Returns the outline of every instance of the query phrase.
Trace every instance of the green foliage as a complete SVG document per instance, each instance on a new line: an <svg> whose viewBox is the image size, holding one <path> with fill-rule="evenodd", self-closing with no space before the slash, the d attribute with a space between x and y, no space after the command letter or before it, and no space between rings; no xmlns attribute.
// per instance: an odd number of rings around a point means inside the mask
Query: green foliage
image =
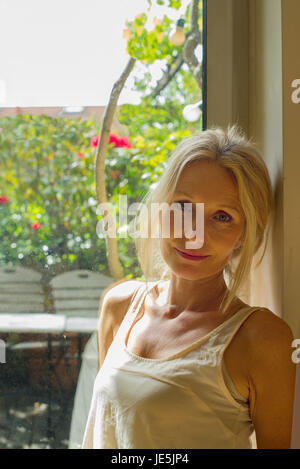
<svg viewBox="0 0 300 469"><path fill-rule="evenodd" d="M184 138L199 130L199 121L195 124L187 123L182 116L183 102L188 103L188 97L184 95L186 91L178 88L178 84L175 80L168 88L162 92L159 100L150 95L143 97L139 106L127 104L122 105L119 114L119 121L123 124L130 127L132 135L136 135L131 139L134 145L133 156L132 160L140 163L147 170L142 177L146 184L145 191L149 184L157 181L164 169L164 164L179 141ZM199 95L199 89L194 90Z"/></svg>
<svg viewBox="0 0 300 469"><path fill-rule="evenodd" d="M154 26L151 30L147 25L148 16L145 12L136 17L131 21L126 22L128 35L127 50L129 55L137 59L146 64L151 64L157 60L165 60L166 63L171 64L173 60L181 50L182 46L173 46L169 40L169 35L175 26L174 21L170 19L166 14L161 19L155 18ZM157 5L173 8L177 10L181 7L181 0L156 0ZM187 34L190 28L189 19L189 13L190 5L188 5L184 16L185 20L184 32ZM202 28L202 0L199 0L199 18L198 23L200 28ZM149 6L152 6L152 0L148 0Z"/></svg>
<svg viewBox="0 0 300 469"><path fill-rule="evenodd" d="M90 121L71 120L66 118L54 118L44 115L16 115L18 116L0 118L0 147L1 195L5 195L10 200L0 204L0 215L1 219L0 232L1 239L0 264L24 264L40 270L47 269L67 270L69 268L87 268L106 269L104 242L96 236L95 227L97 220L95 204L93 167L94 161L94 148L90 148L90 139L98 133L98 126L96 122Z"/></svg>
<svg viewBox="0 0 300 469"><path fill-rule="evenodd" d="M152 31L148 31L144 26L148 19L146 14L142 14L137 17L131 22L126 22L131 35L127 45L129 54L144 63L152 63L157 59L163 59L167 57L169 58L173 47L168 38L168 33L170 29L171 20L165 15L159 24L156 24Z"/></svg>

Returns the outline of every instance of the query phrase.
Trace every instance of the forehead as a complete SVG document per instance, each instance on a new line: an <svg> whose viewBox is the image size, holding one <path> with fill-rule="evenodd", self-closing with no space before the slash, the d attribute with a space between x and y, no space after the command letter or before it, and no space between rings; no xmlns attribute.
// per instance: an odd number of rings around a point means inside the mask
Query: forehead
<svg viewBox="0 0 300 469"><path fill-rule="evenodd" d="M179 177L175 190L175 192L179 192L188 194L196 199L219 199L223 201L225 197L229 201L239 201L239 193L237 184L233 175L228 169L224 168L214 161L194 161L186 166L182 171Z"/></svg>

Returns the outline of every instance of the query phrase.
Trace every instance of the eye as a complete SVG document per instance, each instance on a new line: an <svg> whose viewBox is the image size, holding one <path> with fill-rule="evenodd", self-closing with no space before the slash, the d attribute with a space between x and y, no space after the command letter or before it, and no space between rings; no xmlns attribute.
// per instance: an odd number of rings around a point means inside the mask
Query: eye
<svg viewBox="0 0 300 469"><path fill-rule="evenodd" d="M227 217L227 219L219 219L219 221L221 221L223 223L229 223L232 219L232 217L228 214L225 212L220 212L222 213L218 213L220 214L216 216Z"/></svg>
<svg viewBox="0 0 300 469"><path fill-rule="evenodd" d="M220 220L219 221L223 223L229 223L233 220L232 216L223 211L222 211L215 217L222 217L218 219ZM172 203L176 206L174 207L177 208L182 211L185 209L187 211L191 211L191 207L188 206L188 204L185 208L184 205L186 203L192 203L188 201L176 201Z"/></svg>

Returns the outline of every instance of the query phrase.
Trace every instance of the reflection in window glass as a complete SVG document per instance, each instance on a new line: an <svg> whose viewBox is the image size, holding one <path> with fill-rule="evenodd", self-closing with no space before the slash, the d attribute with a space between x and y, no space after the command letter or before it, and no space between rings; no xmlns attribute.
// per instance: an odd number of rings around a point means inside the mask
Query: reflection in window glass
<svg viewBox="0 0 300 469"><path fill-rule="evenodd" d="M1 173L0 214L0 448L80 448L90 405L93 383L98 370L98 352L97 333L99 309L104 293L115 282L108 257L106 240L96 229L101 219L95 187L95 158L106 109L113 85L122 73L130 56L136 57L136 63L124 86L109 131L109 140L102 182L108 200L116 208L118 261L122 269L123 279L140 279L142 275L135 251L134 239L127 234L128 222L120 216L119 195L127 195L127 207L136 202L154 185L163 172L166 161L177 144L184 138L205 127L205 5L200 1L196 20L198 32L192 59L184 55L184 46L191 33L189 2L144 2L142 10L140 0L131 2L130 9L120 0L108 3L96 2L74 6L71 17L56 0L46 14L34 1L30 0L20 16L20 2L3 3L2 14L8 27L12 19L25 15L29 22L34 20L30 33L23 35L21 29L14 28L19 49L13 39L7 45L7 53L3 59L7 75L0 76L0 169ZM97 19L106 18L100 42ZM22 71L23 82L18 81L14 67ZM39 40L43 48L43 55L38 52ZM5 36L9 31L3 26L1 34Z"/></svg>

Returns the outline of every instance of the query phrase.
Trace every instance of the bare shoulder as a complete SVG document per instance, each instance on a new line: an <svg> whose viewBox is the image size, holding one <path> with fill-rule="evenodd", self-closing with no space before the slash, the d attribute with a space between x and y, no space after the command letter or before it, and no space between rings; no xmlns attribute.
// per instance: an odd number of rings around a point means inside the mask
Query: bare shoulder
<svg viewBox="0 0 300 469"><path fill-rule="evenodd" d="M292 350L293 333L288 324L267 308L261 308L250 315L245 322L244 333L244 351L246 355L243 367L247 370L247 383L249 391L250 414L255 428L258 449L269 449L290 448L290 443L293 415L293 406L296 370L296 366L292 359Z"/></svg>
<svg viewBox="0 0 300 469"><path fill-rule="evenodd" d="M224 356L227 368L237 388L245 398L250 398L252 409L256 400L258 389L261 391L271 381L270 374L276 374L279 379L287 379L285 374L293 375L294 371L291 356L294 349L292 347L293 335L291 329L287 323L267 308L259 308L253 311L242 324L233 338L225 352ZM246 304L242 306L250 306Z"/></svg>
<svg viewBox="0 0 300 469"><path fill-rule="evenodd" d="M126 312L132 299L134 294L139 286L141 286L143 282L136 280L131 280L123 279L109 286L103 293L102 299L103 303L102 311L106 310L105 311L107 315L108 313L114 321L114 322L119 323L122 319Z"/></svg>
<svg viewBox="0 0 300 469"><path fill-rule="evenodd" d="M118 330L135 292L142 282L135 280L122 279L106 287L101 296L99 310L98 343L99 361L99 368L101 368L109 348Z"/></svg>
<svg viewBox="0 0 300 469"><path fill-rule="evenodd" d="M266 344L271 345L272 343L276 344L279 341L293 340L293 334L291 328L285 321L270 310L266 308L260 308L252 313L243 324L243 335L249 346L251 342L255 341L257 346L262 341Z"/></svg>
<svg viewBox="0 0 300 469"><path fill-rule="evenodd" d="M132 296L139 286L140 286L144 283L135 279L131 280L123 279L117 282L116 282L107 289L106 288L105 295L106 301L109 301L110 305L112 306L116 304L117 305L124 302L125 303L131 300Z"/></svg>
<svg viewBox="0 0 300 469"><path fill-rule="evenodd" d="M292 331L290 327L285 321L270 310L266 308L261 308L252 313L243 324L240 333L240 339L244 350L248 360L249 366L253 365L256 370L260 363L263 368L264 364L272 363L276 360L290 360L292 349L291 345L294 339Z"/></svg>

